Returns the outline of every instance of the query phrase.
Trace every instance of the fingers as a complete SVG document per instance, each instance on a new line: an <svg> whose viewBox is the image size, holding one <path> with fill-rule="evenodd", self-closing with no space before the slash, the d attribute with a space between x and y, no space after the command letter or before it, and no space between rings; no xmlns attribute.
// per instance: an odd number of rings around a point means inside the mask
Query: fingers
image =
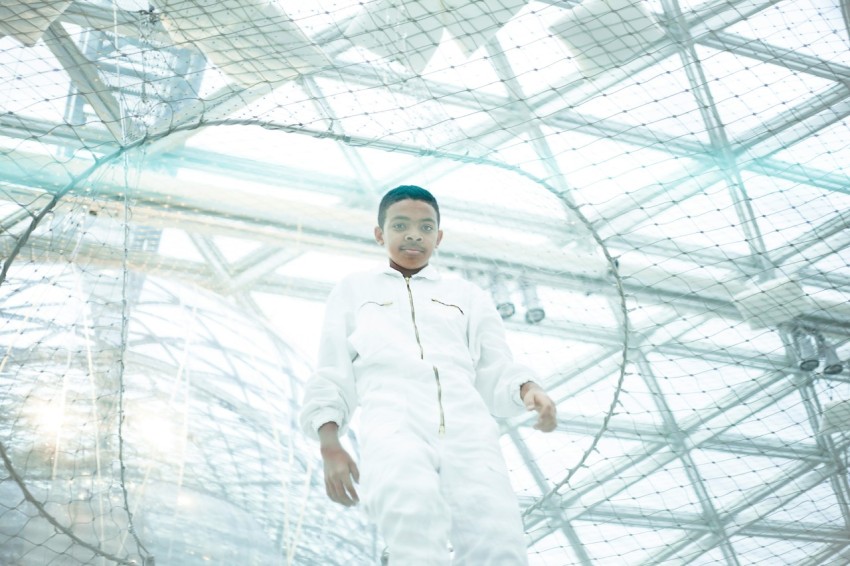
<svg viewBox="0 0 850 566"><path fill-rule="evenodd" d="M334 483L326 477L325 481L326 493L329 499L335 502L339 502L338 499L339 497Z"/></svg>
<svg viewBox="0 0 850 566"><path fill-rule="evenodd" d="M557 422L555 408L553 404L546 406L541 410L537 423L534 426L534 428L545 432L551 432L557 427Z"/></svg>
<svg viewBox="0 0 850 566"><path fill-rule="evenodd" d="M335 445L322 448L322 456L324 464L324 476L327 496L333 501L345 506L353 506L360 502L352 480L359 483L359 471L355 462L341 446Z"/></svg>
<svg viewBox="0 0 850 566"><path fill-rule="evenodd" d="M529 395L525 402L529 410L536 410L539 414L538 420L533 428L546 432L551 432L557 427L556 408L554 402L546 394L541 391L536 391Z"/></svg>
<svg viewBox="0 0 850 566"><path fill-rule="evenodd" d="M326 467L325 472L325 477L326 493L331 500L335 502L348 507L356 505L359 501L359 497L352 481L359 483L359 471L355 463L352 461L347 464Z"/></svg>
<svg viewBox="0 0 850 566"><path fill-rule="evenodd" d="M342 479L340 478L330 478L325 481L326 489L326 493L331 500L347 507L353 506L359 503L359 497L355 490L350 477Z"/></svg>
<svg viewBox="0 0 850 566"><path fill-rule="evenodd" d="M350 502L345 505L350 506L359 503L359 498L357 493L355 489L350 474L343 480L344 491L345 489L344 495L348 502Z"/></svg>

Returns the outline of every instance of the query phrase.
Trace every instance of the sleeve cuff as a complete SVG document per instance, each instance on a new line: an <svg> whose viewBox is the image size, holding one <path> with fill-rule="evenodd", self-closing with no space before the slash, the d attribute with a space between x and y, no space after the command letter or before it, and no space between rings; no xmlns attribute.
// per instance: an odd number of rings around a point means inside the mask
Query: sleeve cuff
<svg viewBox="0 0 850 566"><path fill-rule="evenodd" d="M310 429L308 432L310 437L315 440L319 440L318 429L327 422L335 422L338 426L340 430L340 434L345 431L345 424L341 412L331 409L325 409L316 414L312 419Z"/></svg>
<svg viewBox="0 0 850 566"><path fill-rule="evenodd" d="M533 377L529 376L522 376L511 381L510 386L512 390L511 398L516 406L524 408L525 407L521 396L521 387L526 383L535 381Z"/></svg>

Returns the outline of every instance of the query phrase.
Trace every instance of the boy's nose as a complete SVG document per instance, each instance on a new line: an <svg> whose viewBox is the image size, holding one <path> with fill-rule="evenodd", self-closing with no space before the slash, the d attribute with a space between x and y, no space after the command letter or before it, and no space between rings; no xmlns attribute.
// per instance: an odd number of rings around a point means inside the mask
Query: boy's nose
<svg viewBox="0 0 850 566"><path fill-rule="evenodd" d="M405 237L406 240L417 241L422 239L421 235L412 233L408 233Z"/></svg>

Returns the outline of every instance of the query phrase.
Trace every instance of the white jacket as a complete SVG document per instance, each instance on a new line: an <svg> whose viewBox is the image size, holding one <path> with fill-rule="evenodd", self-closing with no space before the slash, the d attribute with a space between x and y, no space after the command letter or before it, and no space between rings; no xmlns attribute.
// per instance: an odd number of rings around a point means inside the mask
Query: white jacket
<svg viewBox="0 0 850 566"><path fill-rule="evenodd" d="M422 425L435 433L458 432L458 427L481 426L484 419L494 426L488 413L502 418L524 412L519 387L535 377L529 369L515 362L506 342L502 322L489 296L477 286L463 279L445 278L431 265L407 279L389 266L383 269L349 275L336 286L328 298L316 372L307 384L300 420L304 433L315 439L321 424L334 421L343 429L348 425L357 406L362 406L360 435L402 424Z"/></svg>

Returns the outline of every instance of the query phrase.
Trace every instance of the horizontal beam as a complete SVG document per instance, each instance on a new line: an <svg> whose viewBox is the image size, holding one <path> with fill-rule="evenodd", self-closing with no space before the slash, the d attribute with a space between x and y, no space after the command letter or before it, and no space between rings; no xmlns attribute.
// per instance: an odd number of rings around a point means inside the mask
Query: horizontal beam
<svg viewBox="0 0 850 566"><path fill-rule="evenodd" d="M230 234L276 246L285 241L318 249L346 250L373 256L379 252L370 235L373 220L371 211L315 205L283 199L264 199L261 206L251 203L223 179L221 184L186 184L172 176L145 170L139 176L133 208L135 222L157 228L171 227L203 234ZM472 232L456 231L441 249L440 264L450 268L489 272L497 268L510 275L527 278L539 284L616 295L616 288L601 258L537 245L507 244L483 238ZM699 313L714 312L735 320L742 320L732 300L734 295L744 290L745 281L735 280L722 281L693 271L671 272L661 264L650 265L629 256L620 257L619 269L626 292L658 304ZM123 200L119 195L124 190L119 169L102 171L97 201L75 196L113 214L120 214ZM821 310L805 316L806 321L845 333L850 332L850 306L827 301L818 305ZM49 156L29 155L27 168L36 174L12 180L47 184L53 175L48 168L57 166ZM71 178L88 165L83 159L65 164L61 172ZM6 168L3 162L10 156L0 156L0 171L15 171L15 160ZM208 197L212 194L218 195L214 201ZM101 248L101 256L110 251ZM111 174L116 180L110 185Z"/></svg>
<svg viewBox="0 0 850 566"><path fill-rule="evenodd" d="M632 528L666 531L683 531L708 533L712 530L700 514L651 507L647 505L639 508L620 504L603 503L594 508L578 521L573 522L573 527L580 527L583 523L616 525ZM739 536L829 544L850 545L850 535L846 529L817 523L810 523L803 521L782 521L762 519L758 522L743 528L738 532ZM539 521L558 518L550 510L543 508L532 513L529 519ZM525 507L535 502L533 497L520 497L520 506Z"/></svg>

